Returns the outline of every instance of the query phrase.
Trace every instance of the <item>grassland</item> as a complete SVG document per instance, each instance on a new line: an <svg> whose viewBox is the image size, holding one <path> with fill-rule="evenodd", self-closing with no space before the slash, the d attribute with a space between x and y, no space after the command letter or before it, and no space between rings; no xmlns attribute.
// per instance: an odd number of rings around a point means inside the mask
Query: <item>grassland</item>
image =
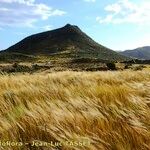
<svg viewBox="0 0 150 150"><path fill-rule="evenodd" d="M128 71L86 72L73 72L69 71L46 74L44 73L29 74L3 75L0 76L0 149L9 150L57 150L150 150L150 74L149 70L137 71ZM45 146L32 146L32 141L37 141L42 143L47 142L65 142L61 145L55 145L49 147ZM9 146L4 143L8 141L20 142L24 145L16 146Z"/></svg>

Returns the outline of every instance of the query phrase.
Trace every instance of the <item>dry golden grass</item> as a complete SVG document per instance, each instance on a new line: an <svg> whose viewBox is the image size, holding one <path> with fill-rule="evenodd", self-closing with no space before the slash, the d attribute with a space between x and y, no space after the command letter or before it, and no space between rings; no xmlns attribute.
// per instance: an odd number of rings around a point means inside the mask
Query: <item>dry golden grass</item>
<svg viewBox="0 0 150 150"><path fill-rule="evenodd" d="M30 149L51 150L121 150L150 150L150 71L144 71L96 72L71 72L62 72L47 74L21 75L1 75L0 80L0 149L9 150L26 150ZM32 147L32 142L33 140L45 142L63 142L68 140L69 144L66 143L59 147L54 146L48 147ZM28 145L18 146L5 146L1 143L7 141L26 142L30 143ZM81 142L86 142L83 147Z"/></svg>

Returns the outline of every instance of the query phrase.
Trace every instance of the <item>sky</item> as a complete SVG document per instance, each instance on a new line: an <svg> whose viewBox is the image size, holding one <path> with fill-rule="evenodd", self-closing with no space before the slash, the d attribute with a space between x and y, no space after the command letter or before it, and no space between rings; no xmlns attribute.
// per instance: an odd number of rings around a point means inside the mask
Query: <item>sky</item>
<svg viewBox="0 0 150 150"><path fill-rule="evenodd" d="M111 49L116 50L126 50L144 46L150 46L150 0L0 0L0 50L5 49L14 44L18 42L24 38L30 35L49 30L52 30L64 26L68 23L79 26L81 29L83 31L91 37L97 42Z"/></svg>

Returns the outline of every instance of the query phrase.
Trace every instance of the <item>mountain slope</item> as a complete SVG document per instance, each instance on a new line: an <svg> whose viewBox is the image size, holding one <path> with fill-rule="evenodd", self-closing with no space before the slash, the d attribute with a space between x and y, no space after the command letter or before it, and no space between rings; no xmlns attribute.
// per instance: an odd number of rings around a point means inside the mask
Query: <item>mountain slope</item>
<svg viewBox="0 0 150 150"><path fill-rule="evenodd" d="M150 60L150 46L145 46L147 47L142 47L132 50L127 50L119 53L126 56L129 57L140 59Z"/></svg>
<svg viewBox="0 0 150 150"><path fill-rule="evenodd" d="M61 28L50 31L45 32L29 36L21 41L5 50L4 53L19 53L24 54L37 56L42 55L48 56L57 55L58 59L59 57L72 58L94 58L103 60L107 60L111 61L116 60L114 61L123 60L127 58L97 43L88 36L83 32L76 26L68 24L67 25Z"/></svg>

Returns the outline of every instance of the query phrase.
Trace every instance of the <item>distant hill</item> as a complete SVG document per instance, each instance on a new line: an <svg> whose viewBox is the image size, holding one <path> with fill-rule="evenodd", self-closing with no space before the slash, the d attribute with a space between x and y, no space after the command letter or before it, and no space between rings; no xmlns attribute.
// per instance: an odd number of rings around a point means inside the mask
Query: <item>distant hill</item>
<svg viewBox="0 0 150 150"><path fill-rule="evenodd" d="M125 56L139 59L150 60L150 46L147 46L143 47L137 48L133 50L127 50L119 53Z"/></svg>
<svg viewBox="0 0 150 150"><path fill-rule="evenodd" d="M21 41L0 53L2 56L4 52L6 56L13 54L20 54L28 56L39 56L54 57L58 59L61 58L70 59L74 59L89 58L102 60L109 61L121 61L127 59L127 58L118 53L103 46L97 43L93 40L87 35L83 32L82 32L78 26L68 24L64 26L64 27L50 31L40 33L27 37Z"/></svg>

